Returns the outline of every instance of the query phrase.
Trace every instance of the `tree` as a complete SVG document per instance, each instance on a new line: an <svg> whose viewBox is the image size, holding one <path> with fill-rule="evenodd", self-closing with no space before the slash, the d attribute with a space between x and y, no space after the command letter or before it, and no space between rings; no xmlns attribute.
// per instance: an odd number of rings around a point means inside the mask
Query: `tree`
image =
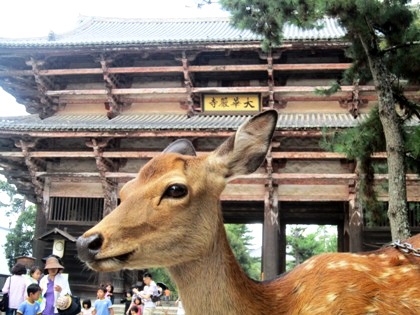
<svg viewBox="0 0 420 315"><path fill-rule="evenodd" d="M226 231L228 240L234 254L239 263L247 275L252 278L257 280L260 279L261 266L260 262L260 258L250 256L249 246L252 238L249 234L250 230L245 224L225 224Z"/></svg>
<svg viewBox="0 0 420 315"><path fill-rule="evenodd" d="M14 226L6 236L5 254L8 260L8 264L10 268L15 264L15 257L31 255L32 253L32 242L34 235L34 230L36 218L36 209L34 205L27 205L26 199L22 196L18 194L16 188L3 180L0 180L0 191L4 193L9 199L0 203L0 208L4 208L7 217L13 217L18 216Z"/></svg>
<svg viewBox="0 0 420 315"><path fill-rule="evenodd" d="M5 247L5 253L8 260L8 264L10 268L14 265L17 257L22 256L31 256L33 248L32 243L34 235L34 229L36 218L36 208L34 205L30 205L25 211L20 214L17 220L15 225L6 236L7 241Z"/></svg>
<svg viewBox="0 0 420 315"><path fill-rule="evenodd" d="M405 171L405 144L402 131L404 118L397 114L396 105L404 107L406 119L414 114L419 115L418 107L403 96L403 79L418 83L420 66L420 32L415 13L407 0L339 0L335 1L315 0L290 0L286 1L270 0L220 0L221 6L231 12L233 23L240 28L246 28L264 36L263 48L269 49L281 43L284 23L292 23L304 28L318 26L320 19L326 16L337 18L347 31L346 39L352 42L347 52L354 61L353 67L345 73L343 80L355 82L372 78L378 95L378 112L386 142L389 182L388 193L389 197L388 214L393 240L407 238L410 234L408 221L407 198Z"/></svg>
<svg viewBox="0 0 420 315"><path fill-rule="evenodd" d="M297 265L302 263L311 257L318 254L328 252L337 252L337 236L334 234L332 235L328 233L326 226L318 226L316 233L308 233L307 227L297 225L291 228L290 232L287 236L287 243L289 250L288 254L293 256L294 260L287 262L286 270L290 270Z"/></svg>

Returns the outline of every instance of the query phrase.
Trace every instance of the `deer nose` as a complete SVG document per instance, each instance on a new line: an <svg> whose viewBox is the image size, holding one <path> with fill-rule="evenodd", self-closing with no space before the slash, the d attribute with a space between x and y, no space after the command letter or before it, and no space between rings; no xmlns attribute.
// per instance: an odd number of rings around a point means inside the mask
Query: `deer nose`
<svg viewBox="0 0 420 315"><path fill-rule="evenodd" d="M94 260L95 256L99 253L103 243L103 236L100 234L94 234L87 237L82 236L78 238L76 244L78 252L78 255L81 260L87 262Z"/></svg>

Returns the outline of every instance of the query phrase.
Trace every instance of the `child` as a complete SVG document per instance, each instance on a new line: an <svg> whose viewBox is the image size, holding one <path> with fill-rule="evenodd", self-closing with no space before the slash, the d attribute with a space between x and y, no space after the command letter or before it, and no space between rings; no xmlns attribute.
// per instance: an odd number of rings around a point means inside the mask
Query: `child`
<svg viewBox="0 0 420 315"><path fill-rule="evenodd" d="M29 276L27 276L26 287L27 288L30 284L34 283L38 285L40 280L43 275L43 271L40 267L36 266L32 266L29 273ZM41 293L40 297L37 302L40 304L42 303L42 295Z"/></svg>
<svg viewBox="0 0 420 315"><path fill-rule="evenodd" d="M114 299L113 292L114 288L113 285L109 284L107 284L106 289L105 298L106 298L110 299L112 304L114 304Z"/></svg>
<svg viewBox="0 0 420 315"><path fill-rule="evenodd" d="M121 303L125 303L124 315L125 314L127 314L127 312L132 302L132 295L131 291L126 291L125 294L125 298L121 299Z"/></svg>
<svg viewBox="0 0 420 315"><path fill-rule="evenodd" d="M134 306L135 307L138 309L137 314L140 315L142 314L142 302L140 297L136 296L133 301L134 305L132 306L131 311L132 311ZM133 315L132 313L130 314Z"/></svg>
<svg viewBox="0 0 420 315"><path fill-rule="evenodd" d="M39 285L34 283L35 284L30 284L27 288L27 295L28 295L25 301L21 303L17 311L18 314L27 315L34 315L41 314L40 304L36 302L39 298L41 293L41 289Z"/></svg>
<svg viewBox="0 0 420 315"><path fill-rule="evenodd" d="M97 292L97 298L98 298L94 303L93 309L92 311L92 315L114 315L114 312L112 304L110 300L111 299L105 298L106 289L102 287L100 287Z"/></svg>
<svg viewBox="0 0 420 315"><path fill-rule="evenodd" d="M83 300L82 304L81 315L92 315L92 312L93 310L91 306L91 300L89 299L85 299L87 300Z"/></svg>
<svg viewBox="0 0 420 315"><path fill-rule="evenodd" d="M138 305L134 305L132 306L130 311L131 315L139 315L143 314L141 312L141 307L136 306Z"/></svg>

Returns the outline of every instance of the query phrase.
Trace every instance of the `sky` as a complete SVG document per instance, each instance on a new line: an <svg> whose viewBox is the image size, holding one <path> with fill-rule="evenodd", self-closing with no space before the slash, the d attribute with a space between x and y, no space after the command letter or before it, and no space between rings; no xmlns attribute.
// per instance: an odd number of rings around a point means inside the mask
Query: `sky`
<svg viewBox="0 0 420 315"><path fill-rule="evenodd" d="M3 2L0 12L0 37L8 38L46 37L50 31L59 34L73 30L76 26L80 16L92 16L134 18L152 18L203 17L228 16L227 12L221 10L217 4L207 5L201 9L196 8L200 0L120 0L116 1L104 0L74 0L70 1L50 0L15 0ZM0 116L26 115L25 109L22 105L18 105L13 97L6 93L0 87Z"/></svg>

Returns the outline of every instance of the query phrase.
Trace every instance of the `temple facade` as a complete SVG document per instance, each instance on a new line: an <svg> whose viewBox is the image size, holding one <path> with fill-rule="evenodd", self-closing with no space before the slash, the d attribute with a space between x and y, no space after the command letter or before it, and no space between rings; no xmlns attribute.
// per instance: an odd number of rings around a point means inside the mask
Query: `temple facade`
<svg viewBox="0 0 420 315"><path fill-rule="evenodd" d="M264 164L256 173L233 180L223 192L221 201L225 223L263 223L262 271L265 279L273 278L285 269L285 229L288 224L331 224L337 227L339 251L356 251L374 249L391 240L386 215L387 199L386 172L375 174L375 186L378 196L384 207L383 221L371 223L358 202L359 176L356 163L341 154L325 151L320 145L323 134L355 127L377 103L377 96L373 84L365 81L343 86L340 91L328 97L316 92L320 89L326 89L339 80L352 61L346 57L345 50L350 44L343 39L345 32L335 20L325 19L323 29L302 30L292 26L285 26L283 44L268 51L261 50L261 38L253 33L233 28L226 18L202 19L123 19L83 17L77 28L66 34L49 34L46 38L12 39L0 38L0 86L27 107L28 116L0 118L0 172L24 195L38 206L34 256L39 260L56 250L60 239L65 239L63 262L70 277L71 287L76 294L95 291L98 283L112 280L118 293L136 281L136 273L123 271L110 274L99 274L86 270L78 260L74 240L115 208L119 202L118 191L124 183L135 177L141 167L173 141L181 137L191 140L201 155L213 150L237 129L242 122L254 114L267 109L276 109L280 115L271 150ZM416 174L406 174L411 228L413 233L420 233L420 181ZM376 166L386 165L386 153L378 152L374 157ZM407 98L419 99L418 86L406 89ZM417 119L408 124L420 124Z"/></svg>

